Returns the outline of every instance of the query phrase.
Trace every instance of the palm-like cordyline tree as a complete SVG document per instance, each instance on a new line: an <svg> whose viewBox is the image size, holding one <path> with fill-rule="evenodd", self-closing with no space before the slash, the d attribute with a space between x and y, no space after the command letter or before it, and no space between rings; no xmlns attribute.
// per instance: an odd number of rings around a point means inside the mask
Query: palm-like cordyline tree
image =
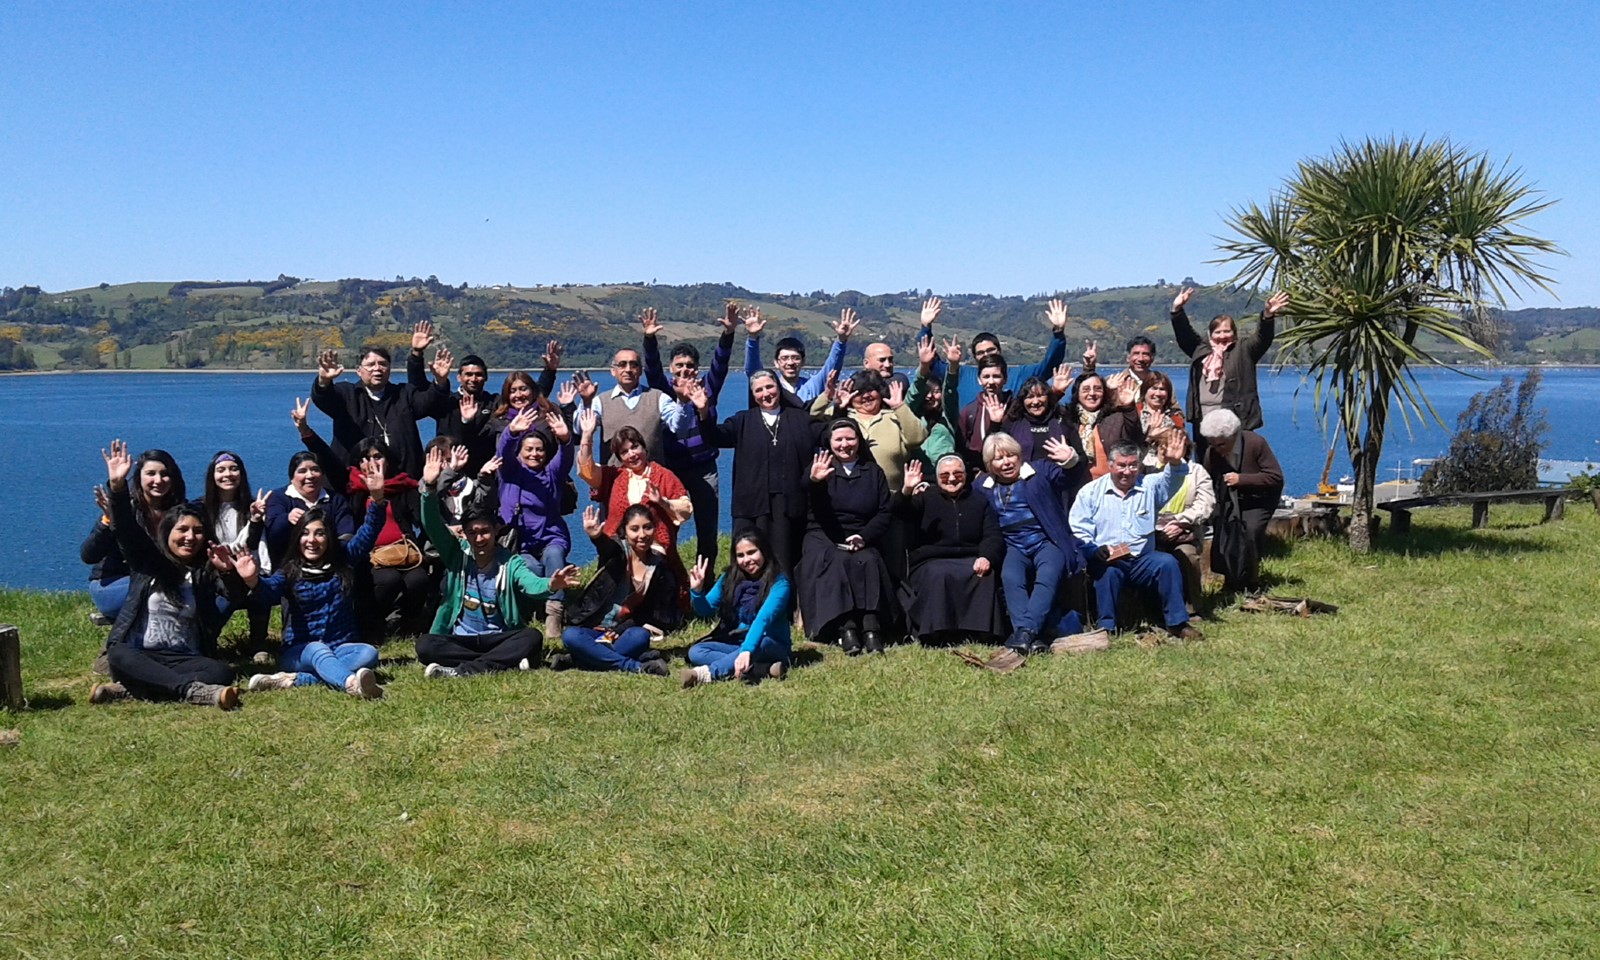
<svg viewBox="0 0 1600 960"><path fill-rule="evenodd" d="M1350 546L1369 551L1376 474L1394 399L1399 398L1402 417L1436 415L1415 378L1414 366L1440 363L1429 351L1430 342L1446 341L1489 357L1496 338L1491 310L1524 287L1550 289L1535 256L1561 252L1552 242L1517 231L1522 220L1550 205L1515 171L1443 140L1427 142L1390 139L1343 145L1330 157L1305 161L1262 208L1253 203L1230 214L1228 225L1239 237L1222 243L1223 263L1241 264L1232 282L1256 289L1276 288L1289 293L1288 324L1278 338L1284 360L1305 362L1320 412L1335 410L1356 478Z"/></svg>

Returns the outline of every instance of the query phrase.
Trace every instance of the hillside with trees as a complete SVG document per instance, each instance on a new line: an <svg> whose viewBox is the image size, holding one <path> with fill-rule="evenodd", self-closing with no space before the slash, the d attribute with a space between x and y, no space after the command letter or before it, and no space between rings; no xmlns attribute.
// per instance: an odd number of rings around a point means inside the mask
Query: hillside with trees
<svg viewBox="0 0 1600 960"><path fill-rule="evenodd" d="M614 348L639 342L635 318L646 305L657 308L670 340L687 339L707 346L716 338L715 318L729 299L760 306L769 319L765 341L792 334L820 343L832 335L827 325L847 306L861 314L867 336L894 344L907 363L925 290L872 294L851 290L779 294L754 292L731 284L653 285L644 283L472 287L442 283L437 277L312 281L282 275L267 281L141 282L48 293L35 286L0 289L0 370L145 369L309 369L316 354L326 348L350 350L368 342L402 348L417 320L432 319L457 355L479 353L496 369L536 366L548 339L561 339L569 365L603 365ZM1060 297L1070 304L1069 337L1099 342L1102 356L1114 362L1128 337L1143 333L1157 342L1160 362L1180 360L1167 321L1168 304L1180 285L1162 279L1149 286L1043 292L1028 297L967 293L941 294L946 304L938 330L966 341L979 330L990 330L1022 355L1042 347L1048 332L1042 313L1049 298ZM1504 362L1600 362L1600 308L1512 310L1503 314L1498 355ZM1204 287L1190 300L1189 315L1201 320L1218 313L1247 314L1260 309L1242 294L1220 287ZM1440 350L1444 357L1469 363L1471 356Z"/></svg>

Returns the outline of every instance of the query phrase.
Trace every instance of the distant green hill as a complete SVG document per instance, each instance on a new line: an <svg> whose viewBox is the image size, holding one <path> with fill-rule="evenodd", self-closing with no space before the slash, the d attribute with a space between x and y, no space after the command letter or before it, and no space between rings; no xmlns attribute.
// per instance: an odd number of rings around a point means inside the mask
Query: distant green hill
<svg viewBox="0 0 1600 960"><path fill-rule="evenodd" d="M480 353L495 370L535 366L549 338L563 341L567 365L602 365L616 347L638 343L637 313L647 306L658 309L670 341L686 339L708 347L717 335L716 319L729 299L759 306L769 318L765 344L792 333L818 345L832 336L829 325L845 307L854 308L865 322L857 341L881 339L893 344L908 366L924 291L872 294L856 291L762 294L729 284L655 285L641 283L471 288L428 279L305 281L282 275L270 281L140 282L50 293L30 286L0 290L0 369L173 368L306 369L326 347L351 351L372 341L400 348L417 320L432 319L456 354ZM1102 289L1086 288L1028 297L962 293L946 295L940 333L967 341L981 329L997 333L1013 356L1029 356L1042 348L1049 334L1043 311L1050 296L1069 302L1071 356L1076 357L1084 340L1096 340L1107 363L1118 361L1128 338L1139 333L1155 339L1161 361L1179 360L1166 315L1176 284ZM1600 308L1507 311L1499 356L1509 362L1595 362L1600 359ZM1203 287L1190 303L1190 314L1201 321L1219 313L1248 314L1260 308L1243 295L1220 287Z"/></svg>

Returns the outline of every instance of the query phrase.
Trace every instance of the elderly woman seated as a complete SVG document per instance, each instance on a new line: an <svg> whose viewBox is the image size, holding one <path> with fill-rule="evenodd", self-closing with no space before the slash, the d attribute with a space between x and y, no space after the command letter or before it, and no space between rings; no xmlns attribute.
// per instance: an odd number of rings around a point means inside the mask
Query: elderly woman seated
<svg viewBox="0 0 1600 960"><path fill-rule="evenodd" d="M988 499L972 490L963 458L952 451L934 463L935 484L924 483L922 465L914 460L906 468L903 491L904 497L897 510L914 529L909 578L901 585L900 594L909 632L919 640L970 639L991 643L1006 632L997 581L1006 546L997 517Z"/></svg>
<svg viewBox="0 0 1600 960"><path fill-rule="evenodd" d="M1266 439L1253 431L1242 429L1239 416L1224 408L1207 413L1199 427L1206 446L1199 461L1210 477L1216 494L1217 506L1214 518L1213 569L1225 576L1225 590L1253 591L1259 588L1259 556L1265 544L1267 527L1279 504L1284 484L1282 470ZM1242 528L1242 541L1238 548L1227 547L1233 532Z"/></svg>

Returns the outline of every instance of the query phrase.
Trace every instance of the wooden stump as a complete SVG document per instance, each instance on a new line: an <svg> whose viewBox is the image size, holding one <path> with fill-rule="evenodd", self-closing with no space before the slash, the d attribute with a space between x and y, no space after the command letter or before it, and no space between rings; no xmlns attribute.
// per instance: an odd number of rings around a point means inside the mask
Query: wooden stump
<svg viewBox="0 0 1600 960"><path fill-rule="evenodd" d="M18 626L4 624L0 624L0 699L8 710L19 711L24 708L24 702L20 658L20 638Z"/></svg>

